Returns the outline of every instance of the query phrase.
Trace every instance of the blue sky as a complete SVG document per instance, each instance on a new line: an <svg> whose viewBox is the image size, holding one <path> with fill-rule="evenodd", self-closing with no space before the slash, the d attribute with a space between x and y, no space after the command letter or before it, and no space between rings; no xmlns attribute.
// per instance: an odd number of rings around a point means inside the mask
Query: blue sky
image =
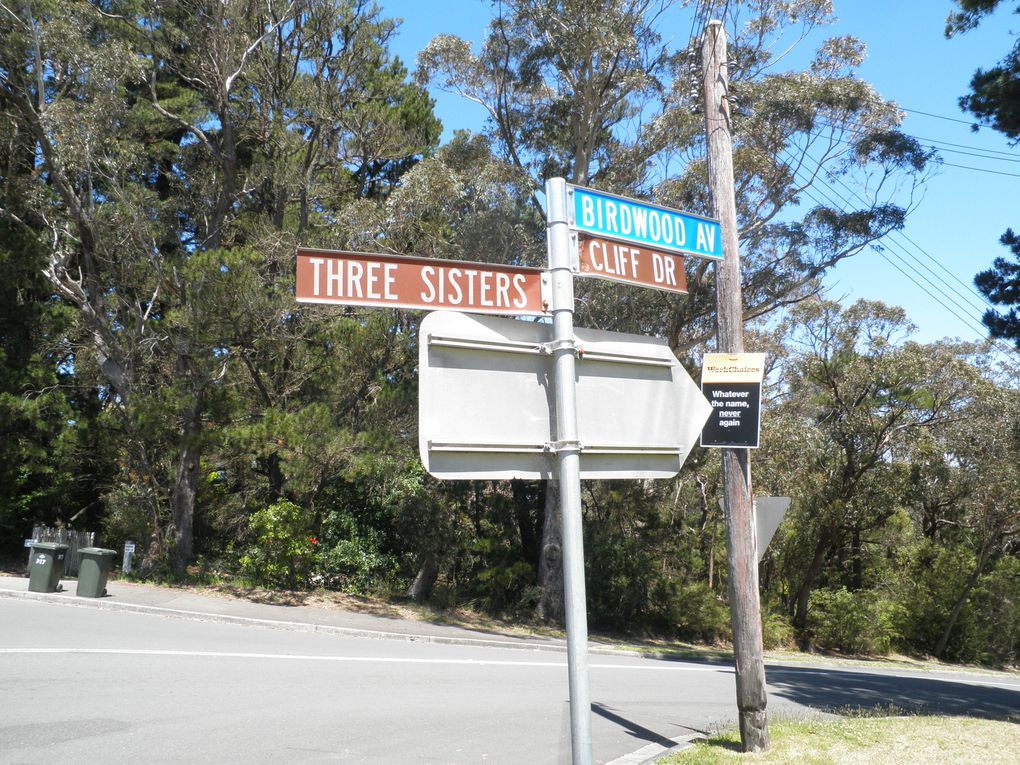
<svg viewBox="0 0 1020 765"><path fill-rule="evenodd" d="M992 66L1012 48L1015 31L1020 31L1020 16L1010 13L1011 2L969 34L946 40L943 34L946 15L953 6L950 0L833 0L839 21L816 37L850 34L865 42L869 56L858 73L884 97L893 100L907 112L901 130L941 149L944 166L926 185L922 198L904 230L887 240L883 253L868 250L839 265L826 279L830 297L846 301L865 298L902 306L919 329L914 338L926 342L952 336L970 341L985 336L979 319L986 304L971 285L975 273L991 266L992 259L1008 253L997 241L1006 227L1020 228L1020 149L1013 149L1002 136L985 128L975 134L957 104L976 68ZM379 0L385 15L405 20L390 48L413 70L415 55L438 33L456 34L478 47L494 10L487 0L448 0L442 3L417 0ZM480 108L454 96L434 92L446 139L456 128L479 129L485 116ZM680 40L690 33L690 17L682 16L675 37ZM837 187L847 197L851 192Z"/></svg>

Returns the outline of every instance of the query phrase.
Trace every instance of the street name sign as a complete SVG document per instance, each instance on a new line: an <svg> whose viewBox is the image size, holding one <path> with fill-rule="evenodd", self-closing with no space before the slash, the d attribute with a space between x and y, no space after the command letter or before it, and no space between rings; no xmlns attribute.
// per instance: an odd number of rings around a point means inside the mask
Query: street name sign
<svg viewBox="0 0 1020 765"><path fill-rule="evenodd" d="M687 289L683 257L602 238L580 235L575 238L576 246L572 263L578 275L600 278L679 293L686 293Z"/></svg>
<svg viewBox="0 0 1020 765"><path fill-rule="evenodd" d="M723 258L721 228L717 221L588 188L567 184L568 225L574 230L647 248L654 251L687 254L714 260Z"/></svg>
<svg viewBox="0 0 1020 765"><path fill-rule="evenodd" d="M448 312L433 312L421 322L419 341L419 447L423 463L430 474L442 479L554 479L557 454L551 324ZM676 475L694 444L712 408L663 340L657 338L577 328L574 332L579 349L576 364L576 400L581 478L668 478Z"/></svg>
<svg viewBox="0 0 1020 765"><path fill-rule="evenodd" d="M744 353L736 354L715 353L704 355L702 374L702 392L711 404L712 412L702 432L701 446L710 447L757 448L759 444L759 423L761 386L764 370L765 353Z"/></svg>
<svg viewBox="0 0 1020 765"><path fill-rule="evenodd" d="M480 313L540 316L549 313L548 274L543 270L494 264L377 254L297 248L295 295L298 302L417 309L451 309Z"/></svg>

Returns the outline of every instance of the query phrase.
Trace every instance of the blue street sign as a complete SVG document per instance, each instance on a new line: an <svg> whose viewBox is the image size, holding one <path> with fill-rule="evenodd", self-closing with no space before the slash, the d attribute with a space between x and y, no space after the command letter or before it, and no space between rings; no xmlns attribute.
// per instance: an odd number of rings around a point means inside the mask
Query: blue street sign
<svg viewBox="0 0 1020 765"><path fill-rule="evenodd" d="M585 188L568 185L568 195L572 198L568 206L572 219L570 223L571 228L598 236L640 245L655 250L685 254L716 260L723 258L720 226L717 221Z"/></svg>

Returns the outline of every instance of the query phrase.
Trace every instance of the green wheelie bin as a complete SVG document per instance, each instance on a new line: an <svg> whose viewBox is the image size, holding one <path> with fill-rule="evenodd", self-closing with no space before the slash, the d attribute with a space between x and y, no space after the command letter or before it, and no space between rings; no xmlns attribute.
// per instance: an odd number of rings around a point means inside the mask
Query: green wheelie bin
<svg viewBox="0 0 1020 765"><path fill-rule="evenodd" d="M76 592L76 596L98 598L106 595L106 586L108 575L113 566L116 551L107 549L92 547L79 549L81 559Z"/></svg>
<svg viewBox="0 0 1020 765"><path fill-rule="evenodd" d="M31 545L33 550L29 574L29 590L35 592L50 593L60 591L60 580L63 573L68 545L59 543L36 542Z"/></svg>

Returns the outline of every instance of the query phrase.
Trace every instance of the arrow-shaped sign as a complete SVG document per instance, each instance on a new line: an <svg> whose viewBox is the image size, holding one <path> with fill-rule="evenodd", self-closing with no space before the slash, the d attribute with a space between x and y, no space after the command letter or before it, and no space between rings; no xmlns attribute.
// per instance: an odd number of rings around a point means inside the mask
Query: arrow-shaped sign
<svg viewBox="0 0 1020 765"><path fill-rule="evenodd" d="M435 477L450 479L552 478L556 451L563 447L554 441L551 324L436 311L425 317L420 327L419 404L419 445L424 466ZM636 335L577 329L576 395L582 478L662 478L675 476L697 440L712 408L663 340Z"/></svg>

